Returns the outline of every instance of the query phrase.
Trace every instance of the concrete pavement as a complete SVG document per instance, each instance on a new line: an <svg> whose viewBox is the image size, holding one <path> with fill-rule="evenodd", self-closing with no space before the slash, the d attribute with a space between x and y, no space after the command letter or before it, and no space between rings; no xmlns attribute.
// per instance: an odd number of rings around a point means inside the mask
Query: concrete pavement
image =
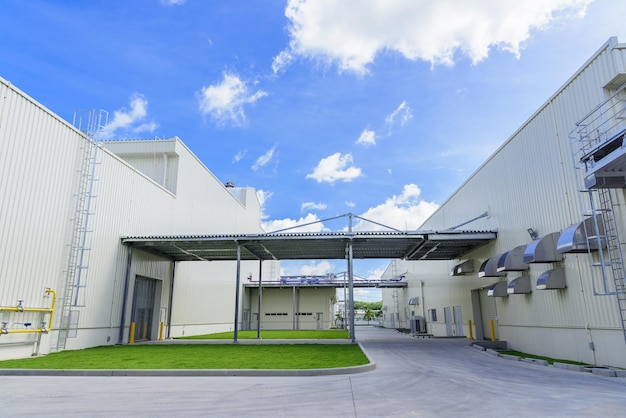
<svg viewBox="0 0 626 418"><path fill-rule="evenodd" d="M357 327L357 339L377 365L375 370L357 374L323 376L251 377L233 376L209 377L168 376L156 377L0 376L0 417L58 416L69 417L129 416L144 417L212 416L219 417L247 416L254 417L398 417L421 416L467 417L626 416L626 379L595 375L499 358L470 347L466 339L416 339L388 329Z"/></svg>

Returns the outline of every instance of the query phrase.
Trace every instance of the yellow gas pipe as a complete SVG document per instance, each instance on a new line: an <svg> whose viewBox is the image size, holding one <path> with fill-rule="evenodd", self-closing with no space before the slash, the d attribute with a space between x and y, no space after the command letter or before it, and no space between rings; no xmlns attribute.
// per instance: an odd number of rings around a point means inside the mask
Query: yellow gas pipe
<svg viewBox="0 0 626 418"><path fill-rule="evenodd" d="M51 328L52 324L55 305L56 299L56 291L46 287L45 294L47 295L51 293L53 294L51 306L50 308L28 308L24 307L20 304L14 307L0 307L0 311L27 312L37 312L50 313L49 322ZM10 329L2 328L0 331L0 335L4 334L13 333L47 333L49 329L43 327L36 329Z"/></svg>

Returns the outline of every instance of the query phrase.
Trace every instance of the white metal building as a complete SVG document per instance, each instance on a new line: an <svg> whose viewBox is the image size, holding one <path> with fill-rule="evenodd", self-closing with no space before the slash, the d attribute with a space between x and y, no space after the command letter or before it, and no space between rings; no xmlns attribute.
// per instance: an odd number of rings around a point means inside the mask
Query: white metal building
<svg viewBox="0 0 626 418"><path fill-rule="evenodd" d="M626 367L626 289L624 285L624 240L626 236L626 197L626 149L623 142L626 123L626 45L612 37L502 145L423 225L423 229L453 229L460 225L476 230L497 231L497 240L468 254L465 258L452 261L394 261L388 267L385 276L406 275L408 287L383 291L384 325L408 328L412 319L426 320L426 332L439 336L473 336L478 339L491 339L492 320L496 339L507 342L511 349L557 358L574 360L593 364Z"/></svg>
<svg viewBox="0 0 626 418"><path fill-rule="evenodd" d="M123 245L119 237L131 235L211 234L245 232L262 232L260 206L254 189L225 187L191 152L178 138L141 141L97 142L97 134L106 120L105 112L90 112L78 116L73 127L5 80L0 78L0 257L0 359L27 357L34 352L45 353L52 351L128 342L130 334L130 323L135 322L134 340L232 330L235 301L235 262L174 262ZM258 269L259 264L243 261L244 270ZM269 262L263 265L269 271L276 268ZM50 318L54 302L54 318Z"/></svg>

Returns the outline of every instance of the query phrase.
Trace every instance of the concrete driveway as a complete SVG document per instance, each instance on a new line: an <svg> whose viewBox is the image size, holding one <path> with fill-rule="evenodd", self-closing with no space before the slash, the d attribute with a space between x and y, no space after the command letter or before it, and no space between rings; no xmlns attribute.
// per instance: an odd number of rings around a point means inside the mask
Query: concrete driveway
<svg viewBox="0 0 626 418"><path fill-rule="evenodd" d="M470 347L466 339L416 339L388 329L357 327L357 339L377 365L375 370L358 374L323 376L277 377L262 376L256 377L88 377L66 376L0 376L0 417L56 416L71 417L157 417L202 416L230 417L237 416L264 417L399 417L422 416L467 417L626 416L626 378L604 377L589 373L577 372L498 358Z"/></svg>

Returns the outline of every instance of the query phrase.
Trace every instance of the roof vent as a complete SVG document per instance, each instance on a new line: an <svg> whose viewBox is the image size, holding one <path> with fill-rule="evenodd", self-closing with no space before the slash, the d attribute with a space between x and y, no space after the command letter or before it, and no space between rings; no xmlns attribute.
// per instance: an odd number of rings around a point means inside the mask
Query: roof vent
<svg viewBox="0 0 626 418"><path fill-rule="evenodd" d="M528 263L549 263L562 260L563 256L557 252L557 243L560 233L558 232L553 232L528 244L524 252L523 258L523 262Z"/></svg>
<svg viewBox="0 0 626 418"><path fill-rule="evenodd" d="M531 293L530 276L522 276L515 279L510 282L507 288L507 292L510 296L510 294L527 294Z"/></svg>
<svg viewBox="0 0 626 418"><path fill-rule="evenodd" d="M566 288L565 273L564 269L561 267L555 269L549 270L541 274L537 280L536 289L540 290L561 289Z"/></svg>
<svg viewBox="0 0 626 418"><path fill-rule="evenodd" d="M462 263L455 265L450 272L450 276L460 276L466 274L475 272L474 271L474 265L475 263L473 259L469 259L471 260L467 260Z"/></svg>
<svg viewBox="0 0 626 418"><path fill-rule="evenodd" d="M561 254L566 253L581 253L598 250L598 240L594 238L595 234L593 231L595 230L593 217L589 217L582 222L572 225L560 234L557 244L557 252ZM599 229L598 233L600 236L604 234L604 229L602 223L602 219L600 215L596 215L595 219Z"/></svg>
<svg viewBox="0 0 626 418"><path fill-rule="evenodd" d="M226 182L225 185L226 188L234 188L234 183L232 182Z"/></svg>
<svg viewBox="0 0 626 418"><path fill-rule="evenodd" d="M497 255L484 261L480 267L478 273L478 277L500 277L505 275L507 273L498 272L497 268L499 259L500 259L501 255Z"/></svg>
<svg viewBox="0 0 626 418"><path fill-rule="evenodd" d="M492 285L488 290L487 296L494 297L508 297L507 288L507 282L505 281L501 281Z"/></svg>
<svg viewBox="0 0 626 418"><path fill-rule="evenodd" d="M523 261L524 250L526 249L526 245L521 245L501 255L498 261L497 266L497 272L516 271L520 271L527 270L529 266L525 263Z"/></svg>

